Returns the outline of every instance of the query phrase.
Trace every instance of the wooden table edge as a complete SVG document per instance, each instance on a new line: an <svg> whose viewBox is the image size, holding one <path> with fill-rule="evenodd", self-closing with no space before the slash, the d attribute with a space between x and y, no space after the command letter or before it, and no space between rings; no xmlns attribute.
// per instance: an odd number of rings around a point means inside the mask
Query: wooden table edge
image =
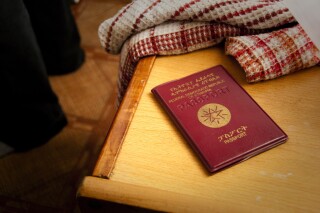
<svg viewBox="0 0 320 213"><path fill-rule="evenodd" d="M111 174L113 169L120 150L128 129L131 123L133 117L149 76L155 60L156 56L150 56L140 60L135 70L135 72L130 82L127 90L122 102L121 103L114 119L105 141L96 165L93 171L93 176L105 178L109 178Z"/></svg>
<svg viewBox="0 0 320 213"><path fill-rule="evenodd" d="M91 200L100 201L108 203L115 203L145 209L168 212L190 212L190 209L195 208L202 212L214 212L214 206L209 206L206 204L214 202L204 197L195 196L157 189L157 188L141 186L133 184L119 182L101 178L88 176L83 180L76 197L84 203Z"/></svg>

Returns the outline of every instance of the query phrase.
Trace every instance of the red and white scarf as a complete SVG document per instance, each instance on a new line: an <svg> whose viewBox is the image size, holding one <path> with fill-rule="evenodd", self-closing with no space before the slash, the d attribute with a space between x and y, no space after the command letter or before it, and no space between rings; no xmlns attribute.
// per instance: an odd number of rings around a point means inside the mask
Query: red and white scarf
<svg viewBox="0 0 320 213"><path fill-rule="evenodd" d="M140 58L152 55L169 55L185 53L215 45L226 40L226 53L235 57L245 71L248 83L271 79L313 66L320 62L320 53L304 31L281 0L181 0L177 1L169 0L135 0L123 8L113 17L102 22L99 28L99 37L102 45L108 53L117 54L121 52L119 76L119 99L121 100L129 83Z"/></svg>

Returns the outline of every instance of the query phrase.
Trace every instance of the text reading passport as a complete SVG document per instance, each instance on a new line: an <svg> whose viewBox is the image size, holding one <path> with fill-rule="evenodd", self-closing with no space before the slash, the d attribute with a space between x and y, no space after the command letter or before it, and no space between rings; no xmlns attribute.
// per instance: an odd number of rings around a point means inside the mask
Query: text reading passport
<svg viewBox="0 0 320 213"><path fill-rule="evenodd" d="M152 88L152 92L186 139L209 171L214 172L249 158L284 142L288 137L281 129L250 96L233 78L225 69L223 66L219 65L196 73L177 80L171 81Z"/></svg>

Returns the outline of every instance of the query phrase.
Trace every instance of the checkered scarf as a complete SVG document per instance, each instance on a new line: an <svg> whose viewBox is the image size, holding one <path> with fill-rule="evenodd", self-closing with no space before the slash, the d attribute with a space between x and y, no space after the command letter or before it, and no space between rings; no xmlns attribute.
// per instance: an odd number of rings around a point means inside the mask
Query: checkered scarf
<svg viewBox="0 0 320 213"><path fill-rule="evenodd" d="M318 50L297 22L281 0L181 0L177 1L169 0L135 0L122 9L113 17L104 21L99 28L99 37L102 45L108 53L117 54L121 51L119 77L119 101L122 98L134 72L136 66L140 58L152 55L169 55L185 53L215 45L226 40L226 53L234 56L243 68L248 82L253 82L271 79L318 64L320 60L320 54Z"/></svg>

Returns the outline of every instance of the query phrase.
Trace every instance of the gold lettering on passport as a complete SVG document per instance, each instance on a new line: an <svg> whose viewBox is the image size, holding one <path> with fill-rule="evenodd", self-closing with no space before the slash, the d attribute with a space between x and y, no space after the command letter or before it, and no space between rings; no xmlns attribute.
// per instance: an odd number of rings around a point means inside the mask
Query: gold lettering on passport
<svg viewBox="0 0 320 213"><path fill-rule="evenodd" d="M217 75L213 73L212 73L205 75L193 80L176 85L175 86L170 88L170 94L173 98L169 100L169 103L174 103L174 102L184 98L191 98L205 93L211 91L211 88L216 86L222 83L224 83L224 79L220 79L220 76Z"/></svg>
<svg viewBox="0 0 320 213"><path fill-rule="evenodd" d="M203 90L207 92L203 94L196 93L198 94L197 96L193 96L189 98L185 101L177 105L177 108L181 111L183 111L191 108L195 106L211 99L213 99L219 96L224 95L230 92L229 88L227 86L217 89L213 90L209 89L210 90ZM182 97L177 97L177 99L174 99L175 101L184 98ZM170 100L169 103L171 103Z"/></svg>
<svg viewBox="0 0 320 213"><path fill-rule="evenodd" d="M203 106L199 109L197 114L198 118L199 121L204 125L211 128L218 128L222 127L226 125L230 122L231 118L231 114L229 110L224 106L220 104L215 103L211 103Z"/></svg>
<svg viewBox="0 0 320 213"><path fill-rule="evenodd" d="M229 131L229 132L222 135L218 137L218 140L226 144L233 142L234 142L239 139L244 137L247 136L247 126L240 126L239 128Z"/></svg>

